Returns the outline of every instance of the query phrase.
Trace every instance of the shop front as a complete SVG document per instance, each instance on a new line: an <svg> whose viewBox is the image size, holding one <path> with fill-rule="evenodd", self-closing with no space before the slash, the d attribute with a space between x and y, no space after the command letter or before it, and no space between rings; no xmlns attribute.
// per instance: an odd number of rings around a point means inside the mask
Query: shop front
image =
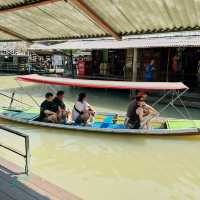
<svg viewBox="0 0 200 200"><path fill-rule="evenodd" d="M187 48L180 47L178 48L153 48L139 49L139 67L137 73L137 80L141 81L145 81L145 75L148 64L150 63L152 59L154 60L153 73L153 81L171 81L176 82L181 81L188 85L191 89L198 89L199 87L200 79L199 81L200 72L199 68L200 64L200 48L191 48L187 47Z"/></svg>
<svg viewBox="0 0 200 200"><path fill-rule="evenodd" d="M65 54L61 52L47 51L31 51L29 52L29 56L28 65L30 66L29 73L51 73L62 74L64 73L65 63Z"/></svg>
<svg viewBox="0 0 200 200"><path fill-rule="evenodd" d="M133 55L126 49L107 49L103 50L95 50L87 51L87 55L85 51L80 52L79 50L79 56L77 52L73 54L73 66L76 72L76 76L79 78L100 79L121 80L131 80L132 74L132 67Z"/></svg>

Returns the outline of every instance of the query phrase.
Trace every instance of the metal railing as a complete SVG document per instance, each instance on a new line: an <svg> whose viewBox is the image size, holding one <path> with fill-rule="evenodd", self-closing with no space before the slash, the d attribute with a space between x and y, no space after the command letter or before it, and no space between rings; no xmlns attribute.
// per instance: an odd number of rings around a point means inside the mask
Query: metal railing
<svg viewBox="0 0 200 200"><path fill-rule="evenodd" d="M15 149L11 147L0 143L0 147L2 147L14 153L20 155L18 156L22 156L25 160L25 171L26 175L29 175L30 169L30 157L29 140L29 136L14 130L4 126L0 125L0 130L4 130L5 131L13 134L24 138L25 144L25 153L20 152L20 151Z"/></svg>

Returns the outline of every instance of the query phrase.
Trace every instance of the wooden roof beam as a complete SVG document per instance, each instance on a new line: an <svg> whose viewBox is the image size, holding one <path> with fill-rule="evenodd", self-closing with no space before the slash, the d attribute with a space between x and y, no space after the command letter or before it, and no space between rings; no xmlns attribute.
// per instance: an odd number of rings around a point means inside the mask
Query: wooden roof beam
<svg viewBox="0 0 200 200"><path fill-rule="evenodd" d="M13 12L19 10L30 8L34 7L41 6L48 4L54 3L59 1L63 1L61 0L39 0L41 1L27 3L25 4L17 4L9 7L1 8L0 10L0 14L9 12Z"/></svg>
<svg viewBox="0 0 200 200"><path fill-rule="evenodd" d="M4 33L19 39L27 42L32 43L31 39L28 38L23 35L22 35L11 30L7 28L0 25L0 31Z"/></svg>
<svg viewBox="0 0 200 200"><path fill-rule="evenodd" d="M109 24L108 24L102 19L89 7L81 0L65 0L65 2L70 2L77 7L83 12L90 18L95 21L96 24L102 29L106 32L110 34L113 37L118 40L121 40L121 36L114 31L110 26Z"/></svg>

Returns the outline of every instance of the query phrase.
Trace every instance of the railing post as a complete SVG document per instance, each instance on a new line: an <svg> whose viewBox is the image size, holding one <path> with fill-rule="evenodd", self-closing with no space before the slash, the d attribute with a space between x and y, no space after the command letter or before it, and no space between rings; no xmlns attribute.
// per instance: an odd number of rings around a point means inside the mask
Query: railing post
<svg viewBox="0 0 200 200"><path fill-rule="evenodd" d="M25 159L25 172L28 176L29 175L30 169L30 151L29 140L29 136L14 130L7 127L3 126L0 124L0 129L1 129L10 133L23 137L25 140L25 153L21 153L21 152L16 150L16 149L10 147L2 144L0 142L0 147L2 147L21 156Z"/></svg>
<svg viewBox="0 0 200 200"><path fill-rule="evenodd" d="M26 136L25 139L25 149L26 155L25 160L26 164L25 167L25 172L28 176L29 175L30 169L30 153L29 140L29 136Z"/></svg>

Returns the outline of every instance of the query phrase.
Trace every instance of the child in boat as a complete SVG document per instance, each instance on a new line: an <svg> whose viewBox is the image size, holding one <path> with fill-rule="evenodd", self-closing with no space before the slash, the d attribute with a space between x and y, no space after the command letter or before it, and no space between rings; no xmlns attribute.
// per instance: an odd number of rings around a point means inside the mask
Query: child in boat
<svg viewBox="0 0 200 200"><path fill-rule="evenodd" d="M72 118L71 120L72 115L70 110L66 108L66 106L63 101L64 99L64 91L58 91L56 96L53 101L53 102L57 108L57 111L58 123L65 123L63 124L67 123L68 124L72 122Z"/></svg>
<svg viewBox="0 0 200 200"><path fill-rule="evenodd" d="M58 123L57 122L57 109L54 103L53 104L53 100L54 98L52 93L48 92L47 94L46 92L45 98L46 98L42 103L40 107L40 120L44 122Z"/></svg>
<svg viewBox="0 0 200 200"><path fill-rule="evenodd" d="M82 124L86 125L88 122L93 120L95 113L94 109L91 106L87 101L87 95L84 93L80 93L78 97L78 99L74 106L72 113L72 117L73 121L78 124Z"/></svg>
<svg viewBox="0 0 200 200"><path fill-rule="evenodd" d="M140 124L140 129L150 129L150 122L155 116L159 114L160 113L151 106L145 103L144 99L141 98L137 103L138 107L136 110L136 114L139 116Z"/></svg>

